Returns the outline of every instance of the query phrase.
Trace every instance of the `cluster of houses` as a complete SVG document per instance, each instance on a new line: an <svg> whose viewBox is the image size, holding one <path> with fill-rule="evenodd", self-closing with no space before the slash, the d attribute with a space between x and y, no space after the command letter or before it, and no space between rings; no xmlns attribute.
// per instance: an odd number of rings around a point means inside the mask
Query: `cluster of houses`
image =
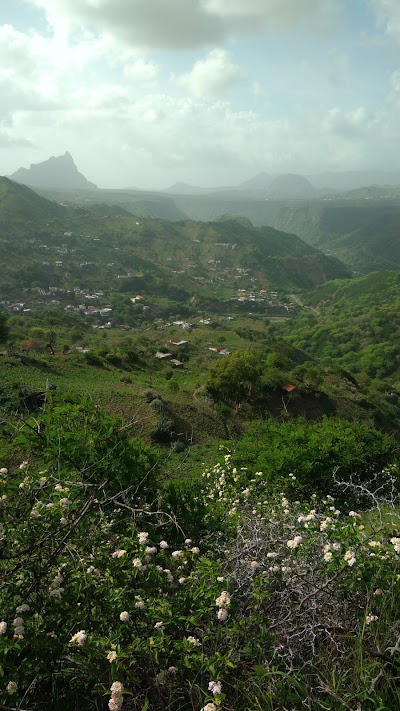
<svg viewBox="0 0 400 711"><path fill-rule="evenodd" d="M238 302L243 303L249 302L258 303L262 302L269 306L285 308L284 309L289 312L295 309L295 304L280 300L279 297L278 292L274 291L269 291L262 289L257 292L240 289L237 297L233 297L233 301L237 300Z"/></svg>

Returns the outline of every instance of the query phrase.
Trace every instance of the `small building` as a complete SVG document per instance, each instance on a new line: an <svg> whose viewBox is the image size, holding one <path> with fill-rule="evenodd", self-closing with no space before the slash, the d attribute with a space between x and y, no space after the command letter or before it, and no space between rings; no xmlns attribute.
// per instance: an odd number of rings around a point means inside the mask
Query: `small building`
<svg viewBox="0 0 400 711"><path fill-rule="evenodd" d="M154 356L160 360L167 361L172 359L172 354L170 353L164 353L159 351L158 350Z"/></svg>
<svg viewBox="0 0 400 711"><path fill-rule="evenodd" d="M188 342L186 340L178 339L171 339L167 341L168 345L178 347L184 347L188 346Z"/></svg>
<svg viewBox="0 0 400 711"><path fill-rule="evenodd" d="M180 361L177 359L173 359L170 361L173 366L177 368L181 368L184 367L184 363Z"/></svg>
<svg viewBox="0 0 400 711"><path fill-rule="evenodd" d="M288 393L291 393L297 389L296 386L295 386L291 384L287 384L287 385L280 386L282 390Z"/></svg>

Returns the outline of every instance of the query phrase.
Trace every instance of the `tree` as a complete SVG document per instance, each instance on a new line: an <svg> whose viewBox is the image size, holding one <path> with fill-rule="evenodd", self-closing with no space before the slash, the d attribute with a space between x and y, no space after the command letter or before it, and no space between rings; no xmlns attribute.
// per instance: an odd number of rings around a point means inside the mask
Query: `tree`
<svg viewBox="0 0 400 711"><path fill-rule="evenodd" d="M9 330L7 319L7 315L4 312L0 311L0 343L5 342L7 341Z"/></svg>
<svg viewBox="0 0 400 711"><path fill-rule="evenodd" d="M247 398L253 397L258 394L261 387L261 377L263 369L263 358L261 352L257 351L244 351L225 356L221 360L217 362L211 372L210 386L223 400L239 402Z"/></svg>

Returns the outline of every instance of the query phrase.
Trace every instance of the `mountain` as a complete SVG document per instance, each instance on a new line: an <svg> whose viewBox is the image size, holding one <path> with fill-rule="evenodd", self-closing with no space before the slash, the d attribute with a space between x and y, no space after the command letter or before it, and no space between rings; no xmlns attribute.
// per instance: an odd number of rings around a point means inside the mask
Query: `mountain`
<svg viewBox="0 0 400 711"><path fill-rule="evenodd" d="M47 218L63 215L65 211L63 207L39 195L26 186L13 181L6 177L0 177L0 222L21 222L19 221Z"/></svg>
<svg viewBox="0 0 400 711"><path fill-rule="evenodd" d="M242 183L238 186L238 190L246 192L258 191L265 191L270 186L273 179L271 175L270 175L265 172L261 172L252 178Z"/></svg>
<svg viewBox="0 0 400 711"><path fill-rule="evenodd" d="M316 187L327 190L332 189L341 191L357 189L370 185L400 185L400 172L395 172L371 170L366 170L362 171L340 171L324 172L319 174L309 175L307 177Z"/></svg>
<svg viewBox="0 0 400 711"><path fill-rule="evenodd" d="M310 182L304 176L293 174L289 174L285 175L281 175L272 180L267 190L267 197L274 199L307 199L316 197L317 192Z"/></svg>
<svg viewBox="0 0 400 711"><path fill-rule="evenodd" d="M16 182L35 187L50 187L54 189L65 189L96 190L97 186L86 179L78 170L70 153L67 151L64 155L55 157L53 156L43 162L36 164L31 164L30 169L20 168L9 177Z"/></svg>
<svg viewBox="0 0 400 711"><path fill-rule="evenodd" d="M164 189L163 192L174 194L185 195L195 195L207 193L212 191L212 189L208 189L203 187L193 186L184 182L178 182L168 188Z"/></svg>

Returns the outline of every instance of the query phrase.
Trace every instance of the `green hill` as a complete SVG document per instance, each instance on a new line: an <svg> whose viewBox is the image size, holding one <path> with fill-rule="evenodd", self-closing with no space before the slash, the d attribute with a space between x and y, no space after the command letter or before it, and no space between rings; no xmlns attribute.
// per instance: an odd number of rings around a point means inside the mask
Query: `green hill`
<svg viewBox="0 0 400 711"><path fill-rule="evenodd" d="M400 273L391 271L373 273L365 277L351 280L330 282L309 293L305 299L313 310L292 323L290 329L284 328L286 339L319 359L324 364L335 362L355 375L358 381L366 385L372 384L376 389L384 391L388 389L400 390L400 372L398 355L400 347L400 323L398 315L400 306Z"/></svg>
<svg viewBox="0 0 400 711"><path fill-rule="evenodd" d="M3 199L0 204L0 219L8 227L0 241L0 252L4 266L3 286L12 299L22 301L20 288L59 286L67 291L82 286L109 294L113 290L138 290L146 294L187 302L193 298L226 299L237 295L237 289L272 289L285 290L310 288L331 279L350 276L348 270L338 261L326 256L294 235L289 235L267 227L257 227L239 220L226 220L213 223L198 223L188 220L178 222L129 216L121 205L111 206L108 214L106 204L82 207L60 206L43 198L28 188L3 179Z"/></svg>
<svg viewBox="0 0 400 711"><path fill-rule="evenodd" d="M65 212L61 206L40 196L29 188L21 184L15 182L5 177L0 177L0 221L5 222L9 221L16 222L20 222L26 220L39 219L47 217L62 216Z"/></svg>

